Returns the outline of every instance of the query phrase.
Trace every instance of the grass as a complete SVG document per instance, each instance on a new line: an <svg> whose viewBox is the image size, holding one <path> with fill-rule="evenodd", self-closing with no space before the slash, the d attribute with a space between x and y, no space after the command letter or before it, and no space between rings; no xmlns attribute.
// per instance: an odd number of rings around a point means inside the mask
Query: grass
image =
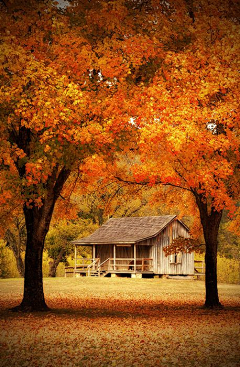
<svg viewBox="0 0 240 367"><path fill-rule="evenodd" d="M17 314L7 310L20 302L23 289L23 279L10 279L0 280L0 354L0 366L12 367L23 366L49 367L53 366L89 366L150 367L157 366L161 367L174 366L235 367L240 366L239 340L240 332L239 324L240 318L240 285L219 284L220 301L226 306L223 310L210 311L201 308L204 302L204 283L200 281L181 280L113 278L45 278L44 283L45 297L52 310L46 313Z"/></svg>

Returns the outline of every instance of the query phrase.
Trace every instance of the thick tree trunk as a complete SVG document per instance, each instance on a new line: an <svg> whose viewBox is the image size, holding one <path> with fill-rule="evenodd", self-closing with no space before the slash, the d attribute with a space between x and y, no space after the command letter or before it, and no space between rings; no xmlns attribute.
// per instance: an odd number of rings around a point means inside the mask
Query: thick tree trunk
<svg viewBox="0 0 240 367"><path fill-rule="evenodd" d="M15 311L22 311L26 312L37 311L47 311L48 309L45 300L43 288L42 263L42 258L45 238L49 228L54 208L56 201L60 194L62 188L70 173L70 170L63 168L57 176L57 169L51 177L48 182L46 198L44 199L41 207L35 207L37 206L29 207L26 203L24 206L24 211L27 234L25 262L24 294L21 304L13 309Z"/></svg>
<svg viewBox="0 0 240 367"><path fill-rule="evenodd" d="M27 243L25 261L26 266L25 267L24 295L21 305L19 307L20 310L25 311L44 311L49 310L45 302L44 294L43 289L42 264L42 258L44 243L42 240L33 240L29 239Z"/></svg>
<svg viewBox="0 0 240 367"><path fill-rule="evenodd" d="M209 308L222 307L219 301L217 283L217 251L218 243L217 236L218 238L219 225L221 220L222 212L211 211L213 212L207 217L207 222L204 226L204 234L206 246L205 261L205 268L206 266L205 275L206 296L205 307Z"/></svg>
<svg viewBox="0 0 240 367"><path fill-rule="evenodd" d="M25 220L27 232L27 236L25 260L24 296L21 304L12 310L18 311L18 310L27 312L36 311L46 311L48 308L45 302L43 287L42 264L42 258L45 238L48 228L47 222L43 223L43 218L46 211L46 205L39 209L38 207L28 208L25 204L24 208Z"/></svg>
<svg viewBox="0 0 240 367"><path fill-rule="evenodd" d="M208 206L200 195L195 194L196 200L200 213L201 222L203 229L205 242L206 246L205 261L205 286L206 290L205 307L210 308L218 308L222 306L219 300L217 282L217 258L218 236L219 228L222 216L222 211L217 211L212 207L208 211Z"/></svg>
<svg viewBox="0 0 240 367"><path fill-rule="evenodd" d="M42 258L45 238L49 228L55 204L60 195L62 189L70 174L71 170L65 166L61 167L56 163L46 183L35 184L28 188L28 192L32 194L33 198L37 197L41 197L42 201L41 206L35 206L34 201L30 203L25 203L23 207L27 232L25 263L24 293L22 303L12 310L29 311L43 311L48 310L44 296L43 288L42 265ZM25 152L26 157L30 158L32 154L32 149L34 141L37 137L37 132L34 137L34 132L22 125L19 130L14 130L10 131L10 140ZM20 178L26 180L26 166L20 159L15 162ZM41 195L44 187L44 196Z"/></svg>

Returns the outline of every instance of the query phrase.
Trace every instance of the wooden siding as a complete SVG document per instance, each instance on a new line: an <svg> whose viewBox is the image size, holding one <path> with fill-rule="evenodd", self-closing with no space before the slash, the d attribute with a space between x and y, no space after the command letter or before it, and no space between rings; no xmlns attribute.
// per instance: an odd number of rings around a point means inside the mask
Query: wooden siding
<svg viewBox="0 0 240 367"><path fill-rule="evenodd" d="M152 250L152 254L149 255L153 258L153 270L155 274L178 275L185 275L194 274L194 254L182 253L181 259L181 263L170 263L170 256L165 256L163 248L169 245L173 241L171 240L181 236L185 238L189 238L189 234L185 227L178 221L173 221L175 222L169 224L154 240L155 240Z"/></svg>

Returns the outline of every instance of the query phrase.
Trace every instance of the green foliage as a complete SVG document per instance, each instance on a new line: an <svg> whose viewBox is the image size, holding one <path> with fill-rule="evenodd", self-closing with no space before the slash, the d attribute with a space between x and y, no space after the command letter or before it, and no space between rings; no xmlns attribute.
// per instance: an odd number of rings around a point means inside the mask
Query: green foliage
<svg viewBox="0 0 240 367"><path fill-rule="evenodd" d="M219 234L218 238L219 246L219 254L229 259L236 259L240 260L240 237L236 234L232 232L229 231L228 228L231 222L227 216L227 212L224 212L221 225L220 226Z"/></svg>
<svg viewBox="0 0 240 367"><path fill-rule="evenodd" d="M70 243L75 239L86 236L93 232L97 227L97 225L93 225L90 220L79 219L75 221L71 220L70 221L64 220L58 222L55 226L50 229L46 238L45 244L45 248L47 252L49 259L48 263L49 267L49 276L53 277L57 276L57 270L60 263L67 265L69 265L68 258L69 254L73 255L74 246ZM81 247L81 253L78 254L83 257L88 257L90 254L90 249L86 247ZM45 275L45 268L44 273Z"/></svg>
<svg viewBox="0 0 240 367"><path fill-rule="evenodd" d="M75 239L83 237L88 235L97 229L97 225L95 225L89 220L77 219L79 220L71 221L63 220L59 222L53 227L49 230L45 243L45 248L47 251L49 257L55 260L59 255L61 249L64 249L64 253L63 253L61 262L67 263L67 257L74 252L74 246L70 243ZM83 252L82 256L87 256L88 252L88 248L83 248Z"/></svg>
<svg viewBox="0 0 240 367"><path fill-rule="evenodd" d="M238 259L232 259L220 256L218 256L218 281L223 283L236 284L240 284L240 271L239 273L240 267L240 260Z"/></svg>
<svg viewBox="0 0 240 367"><path fill-rule="evenodd" d="M49 274L49 263L51 262L51 258L48 255L47 251L44 251L43 254L43 277L45 278L50 277ZM56 273L56 277L64 277L65 275L65 263L61 262L60 262L57 267ZM73 254L66 258L66 264L68 264L70 266L74 266L74 262L75 263ZM89 254L88 254L90 258L90 248L88 248Z"/></svg>
<svg viewBox="0 0 240 367"><path fill-rule="evenodd" d="M240 284L240 261L239 259L227 258L220 255L218 255L217 260L217 274L219 283L236 284ZM203 260L204 262L204 254L195 254L194 259L197 260Z"/></svg>
<svg viewBox="0 0 240 367"><path fill-rule="evenodd" d="M0 240L0 278L12 278L19 277L19 273L17 269L16 262L15 258L12 251L8 248L6 246L4 242L5 241Z"/></svg>

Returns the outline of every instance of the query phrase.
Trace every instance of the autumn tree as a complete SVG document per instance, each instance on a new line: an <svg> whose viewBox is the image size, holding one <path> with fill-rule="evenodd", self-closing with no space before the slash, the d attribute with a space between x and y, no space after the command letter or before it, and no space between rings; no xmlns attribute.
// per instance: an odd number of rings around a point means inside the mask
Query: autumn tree
<svg viewBox="0 0 240 367"><path fill-rule="evenodd" d="M153 61L163 52L157 38L153 39L150 30L154 24L151 11L143 10L144 2L126 1L74 1L67 9L59 9L53 1L31 0L27 2L6 0L0 4L0 21L1 33L0 54L1 61L0 74L2 86L0 92L1 139L0 143L1 157L1 204L14 199L15 192L19 193L23 209L27 232L25 266L24 296L21 304L17 309L29 311L47 309L44 297L42 278L42 256L45 238L48 231L55 205L65 184L74 171L81 177L83 163L97 159L99 165L105 165L104 161L112 160L114 153L126 149L128 145L135 137L136 127L129 122L132 114L131 100L140 78L141 70L147 67L146 80L154 65ZM163 13L162 17L167 23L167 15ZM146 23L146 15L150 18Z"/></svg>
<svg viewBox="0 0 240 367"><path fill-rule="evenodd" d="M205 307L220 307L217 285L217 253L219 228L224 208L233 216L236 215L235 226L239 217L236 203L239 198L240 183L239 105L238 101L240 90L239 69L240 39L239 8L233 1L187 1L179 7L180 2L169 1L169 11L172 24L178 25L176 18L180 16L185 26L185 30L181 35L177 29L168 49L151 82L142 86L141 91L135 99L135 122L139 127L139 148L142 163L133 165L132 178L141 184L159 184L182 189L194 200L200 216L206 248L206 296ZM183 206L186 202L180 201L178 206Z"/></svg>

